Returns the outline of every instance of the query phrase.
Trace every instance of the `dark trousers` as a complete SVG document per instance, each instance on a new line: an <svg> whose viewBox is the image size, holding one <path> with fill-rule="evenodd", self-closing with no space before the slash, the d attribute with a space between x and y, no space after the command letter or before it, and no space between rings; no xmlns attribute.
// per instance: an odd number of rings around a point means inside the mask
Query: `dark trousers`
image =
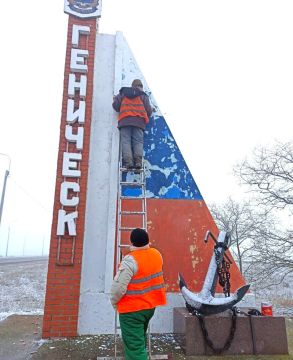
<svg viewBox="0 0 293 360"><path fill-rule="evenodd" d="M144 132L141 128L134 126L124 126L120 128L120 137L122 153L122 161L124 166L129 167L136 165L141 165L142 158L143 154L143 138Z"/></svg>
<svg viewBox="0 0 293 360"><path fill-rule="evenodd" d="M148 358L146 349L147 345L146 333L148 326L150 320L154 314L155 309L148 309L146 310L141 310L141 311L119 314L119 318L122 336L123 341L124 345L125 357L126 360L147 360Z"/></svg>

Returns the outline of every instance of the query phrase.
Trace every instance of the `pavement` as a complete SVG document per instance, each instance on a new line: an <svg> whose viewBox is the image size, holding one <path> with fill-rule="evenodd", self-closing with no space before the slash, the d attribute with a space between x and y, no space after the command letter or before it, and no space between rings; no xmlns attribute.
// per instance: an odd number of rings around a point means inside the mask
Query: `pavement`
<svg viewBox="0 0 293 360"><path fill-rule="evenodd" d="M20 360L29 359L34 352L38 350L41 338L42 316L22 315L13 315L0 322L0 360Z"/></svg>
<svg viewBox="0 0 293 360"><path fill-rule="evenodd" d="M65 339L41 340L42 320L42 316L32 315L13 315L0 322L0 360L90 360L113 359L114 351L114 347L113 336L109 335L93 336L83 336L75 338ZM182 349L170 333L152 338L152 352L157 355L162 354L169 354L169 359L178 360L186 359L191 360L239 360L293 360L293 318L287 318L286 322L289 347L289 355L283 356L278 355L272 356L212 356L185 357ZM118 355L120 359L123 356L121 342L118 347Z"/></svg>

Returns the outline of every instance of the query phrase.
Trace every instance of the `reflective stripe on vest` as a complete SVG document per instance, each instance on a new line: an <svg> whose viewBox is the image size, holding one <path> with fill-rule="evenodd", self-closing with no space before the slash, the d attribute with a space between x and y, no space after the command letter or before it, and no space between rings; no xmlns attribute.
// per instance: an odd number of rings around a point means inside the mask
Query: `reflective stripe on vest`
<svg viewBox="0 0 293 360"><path fill-rule="evenodd" d="M144 294L153 290L160 289L160 288L164 288L166 286L163 284L158 284L160 285L155 285L144 289L142 290L129 290L125 293L128 295L133 295Z"/></svg>
<svg viewBox="0 0 293 360"><path fill-rule="evenodd" d="M166 300L165 287L162 268L162 258L160 252L153 248L132 251L130 254L136 261L138 268L137 272L128 284L126 293L120 300L117 305L118 312L121 313L133 312L145 309L150 309L160 305L166 305Z"/></svg>
<svg viewBox="0 0 293 360"><path fill-rule="evenodd" d="M150 276L139 279L133 279L130 281L130 285L131 284L139 283L147 281L156 277L163 276L163 272L162 271L151 275Z"/></svg>
<svg viewBox="0 0 293 360"><path fill-rule="evenodd" d="M145 123L149 123L149 119L143 103L140 96L138 96L132 99L125 97L123 97L118 118L118 122L119 121L126 117L140 117L144 119Z"/></svg>

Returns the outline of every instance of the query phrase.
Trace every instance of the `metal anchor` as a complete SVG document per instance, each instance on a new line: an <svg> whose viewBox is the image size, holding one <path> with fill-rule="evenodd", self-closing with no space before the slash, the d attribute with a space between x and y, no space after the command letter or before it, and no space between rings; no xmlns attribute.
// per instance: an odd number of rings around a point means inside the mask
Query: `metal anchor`
<svg viewBox="0 0 293 360"><path fill-rule="evenodd" d="M181 274L179 272L179 287L188 307L191 307L194 311L204 315L209 315L223 312L228 309L232 309L233 306L241 300L249 289L250 285L245 285L240 288L232 295L224 298L218 298L214 297L215 293L215 290L218 278L216 257L213 253L209 266L202 289L199 293L194 293L189 290ZM229 239L229 235L225 231L221 231L217 240L209 230L206 234L204 241L207 243L209 235L215 241L218 253L218 263L222 262L224 256L231 263L231 261L225 252L228 247Z"/></svg>

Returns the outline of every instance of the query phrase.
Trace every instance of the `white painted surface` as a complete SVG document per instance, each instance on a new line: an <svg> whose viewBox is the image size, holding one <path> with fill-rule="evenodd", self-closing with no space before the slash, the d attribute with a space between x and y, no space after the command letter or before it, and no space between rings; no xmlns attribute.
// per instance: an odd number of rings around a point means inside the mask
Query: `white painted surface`
<svg viewBox="0 0 293 360"><path fill-rule="evenodd" d="M78 109L74 110L74 100L72 99L68 99L67 102L67 117L66 119L67 123L75 123L77 119L78 121L78 123L84 123L85 121L85 116L86 102L82 100L79 101L79 105Z"/></svg>
<svg viewBox="0 0 293 360"><path fill-rule="evenodd" d="M58 217L57 230L56 234L59 236L64 236L65 234L65 226L67 225L68 230L68 234L71 236L76 236L76 225L75 221L78 217L78 213L77 211L68 213L67 214L65 210L60 209L58 212Z"/></svg>
<svg viewBox="0 0 293 360"><path fill-rule="evenodd" d="M117 117L112 107L114 80L115 35L97 35L96 43L94 71L94 87L90 144L87 196L86 205L84 242L81 281L81 289L79 315L78 334L92 334L105 332L108 327L114 328L114 314L105 291L106 286L105 281L107 277L107 285L113 279L115 230L116 220L116 209L119 141L117 125Z"/></svg>
<svg viewBox="0 0 293 360"><path fill-rule="evenodd" d="M88 50L80 49L73 49L75 48L71 49L71 56L70 67L71 71L76 72L82 73L86 73L88 70L88 68L85 62L85 59L89 57L89 53Z"/></svg>
<svg viewBox="0 0 293 360"><path fill-rule="evenodd" d="M89 35L90 33L90 27L86 26L83 26L74 24L72 30L72 47L78 48L79 42L80 35Z"/></svg>
<svg viewBox="0 0 293 360"><path fill-rule="evenodd" d="M114 263L115 249L115 242L111 239L115 239L116 233L116 209L117 203L116 203L118 188L118 172L119 150L119 144L117 148L117 144L119 143L119 131L116 130L117 124L117 113L114 113L115 120L114 130L112 134L112 149L111 151L114 161L112 161L111 166L110 172L112 176L110 177L111 183L110 191L109 196L112 201L113 202L109 202L108 215L108 233L106 249L105 284L105 292L109 294L113 278ZM119 41L119 36L116 35L115 38L114 61L114 68L113 95L117 94L121 86L122 62L121 47ZM115 223L115 226L112 224Z"/></svg>
<svg viewBox="0 0 293 360"><path fill-rule="evenodd" d="M87 76L83 75L80 76L80 81L77 81L76 78L76 74L69 74L68 89L68 95L74 97L75 95L76 90L79 90L79 94L81 98L85 98L86 94L87 82Z"/></svg>
<svg viewBox="0 0 293 360"><path fill-rule="evenodd" d="M71 125L66 125L65 130L65 137L68 142L70 142L75 143L77 151L78 150L82 150L83 148L84 130L84 128L79 126L76 132L76 128L75 131L75 133L73 133L73 129Z"/></svg>
<svg viewBox="0 0 293 360"><path fill-rule="evenodd" d="M79 322L78 332L80 335L85 334L91 335L106 334L114 334L114 325L115 313L110 303L108 294L99 293L97 294L92 293L87 295L87 301L83 306L84 316ZM184 307L184 301L181 294L167 293L167 306L159 307L156 308L155 314L151 321L151 333L173 333L173 307ZM86 326L86 324L91 324L91 326ZM94 322L93 319L99 320Z"/></svg>
<svg viewBox="0 0 293 360"><path fill-rule="evenodd" d="M60 203L64 206L77 206L79 202L79 197L77 196L71 196L71 198L68 197L68 193L70 189L71 190L75 192L79 192L80 191L80 187L78 183L74 182L69 182L65 181L61 183L60 198Z"/></svg>
<svg viewBox="0 0 293 360"><path fill-rule="evenodd" d="M80 153L74 153L64 152L63 155L62 171L62 175L65 177L79 177L81 176L81 172L78 168L78 163L82 158L82 154Z"/></svg>

